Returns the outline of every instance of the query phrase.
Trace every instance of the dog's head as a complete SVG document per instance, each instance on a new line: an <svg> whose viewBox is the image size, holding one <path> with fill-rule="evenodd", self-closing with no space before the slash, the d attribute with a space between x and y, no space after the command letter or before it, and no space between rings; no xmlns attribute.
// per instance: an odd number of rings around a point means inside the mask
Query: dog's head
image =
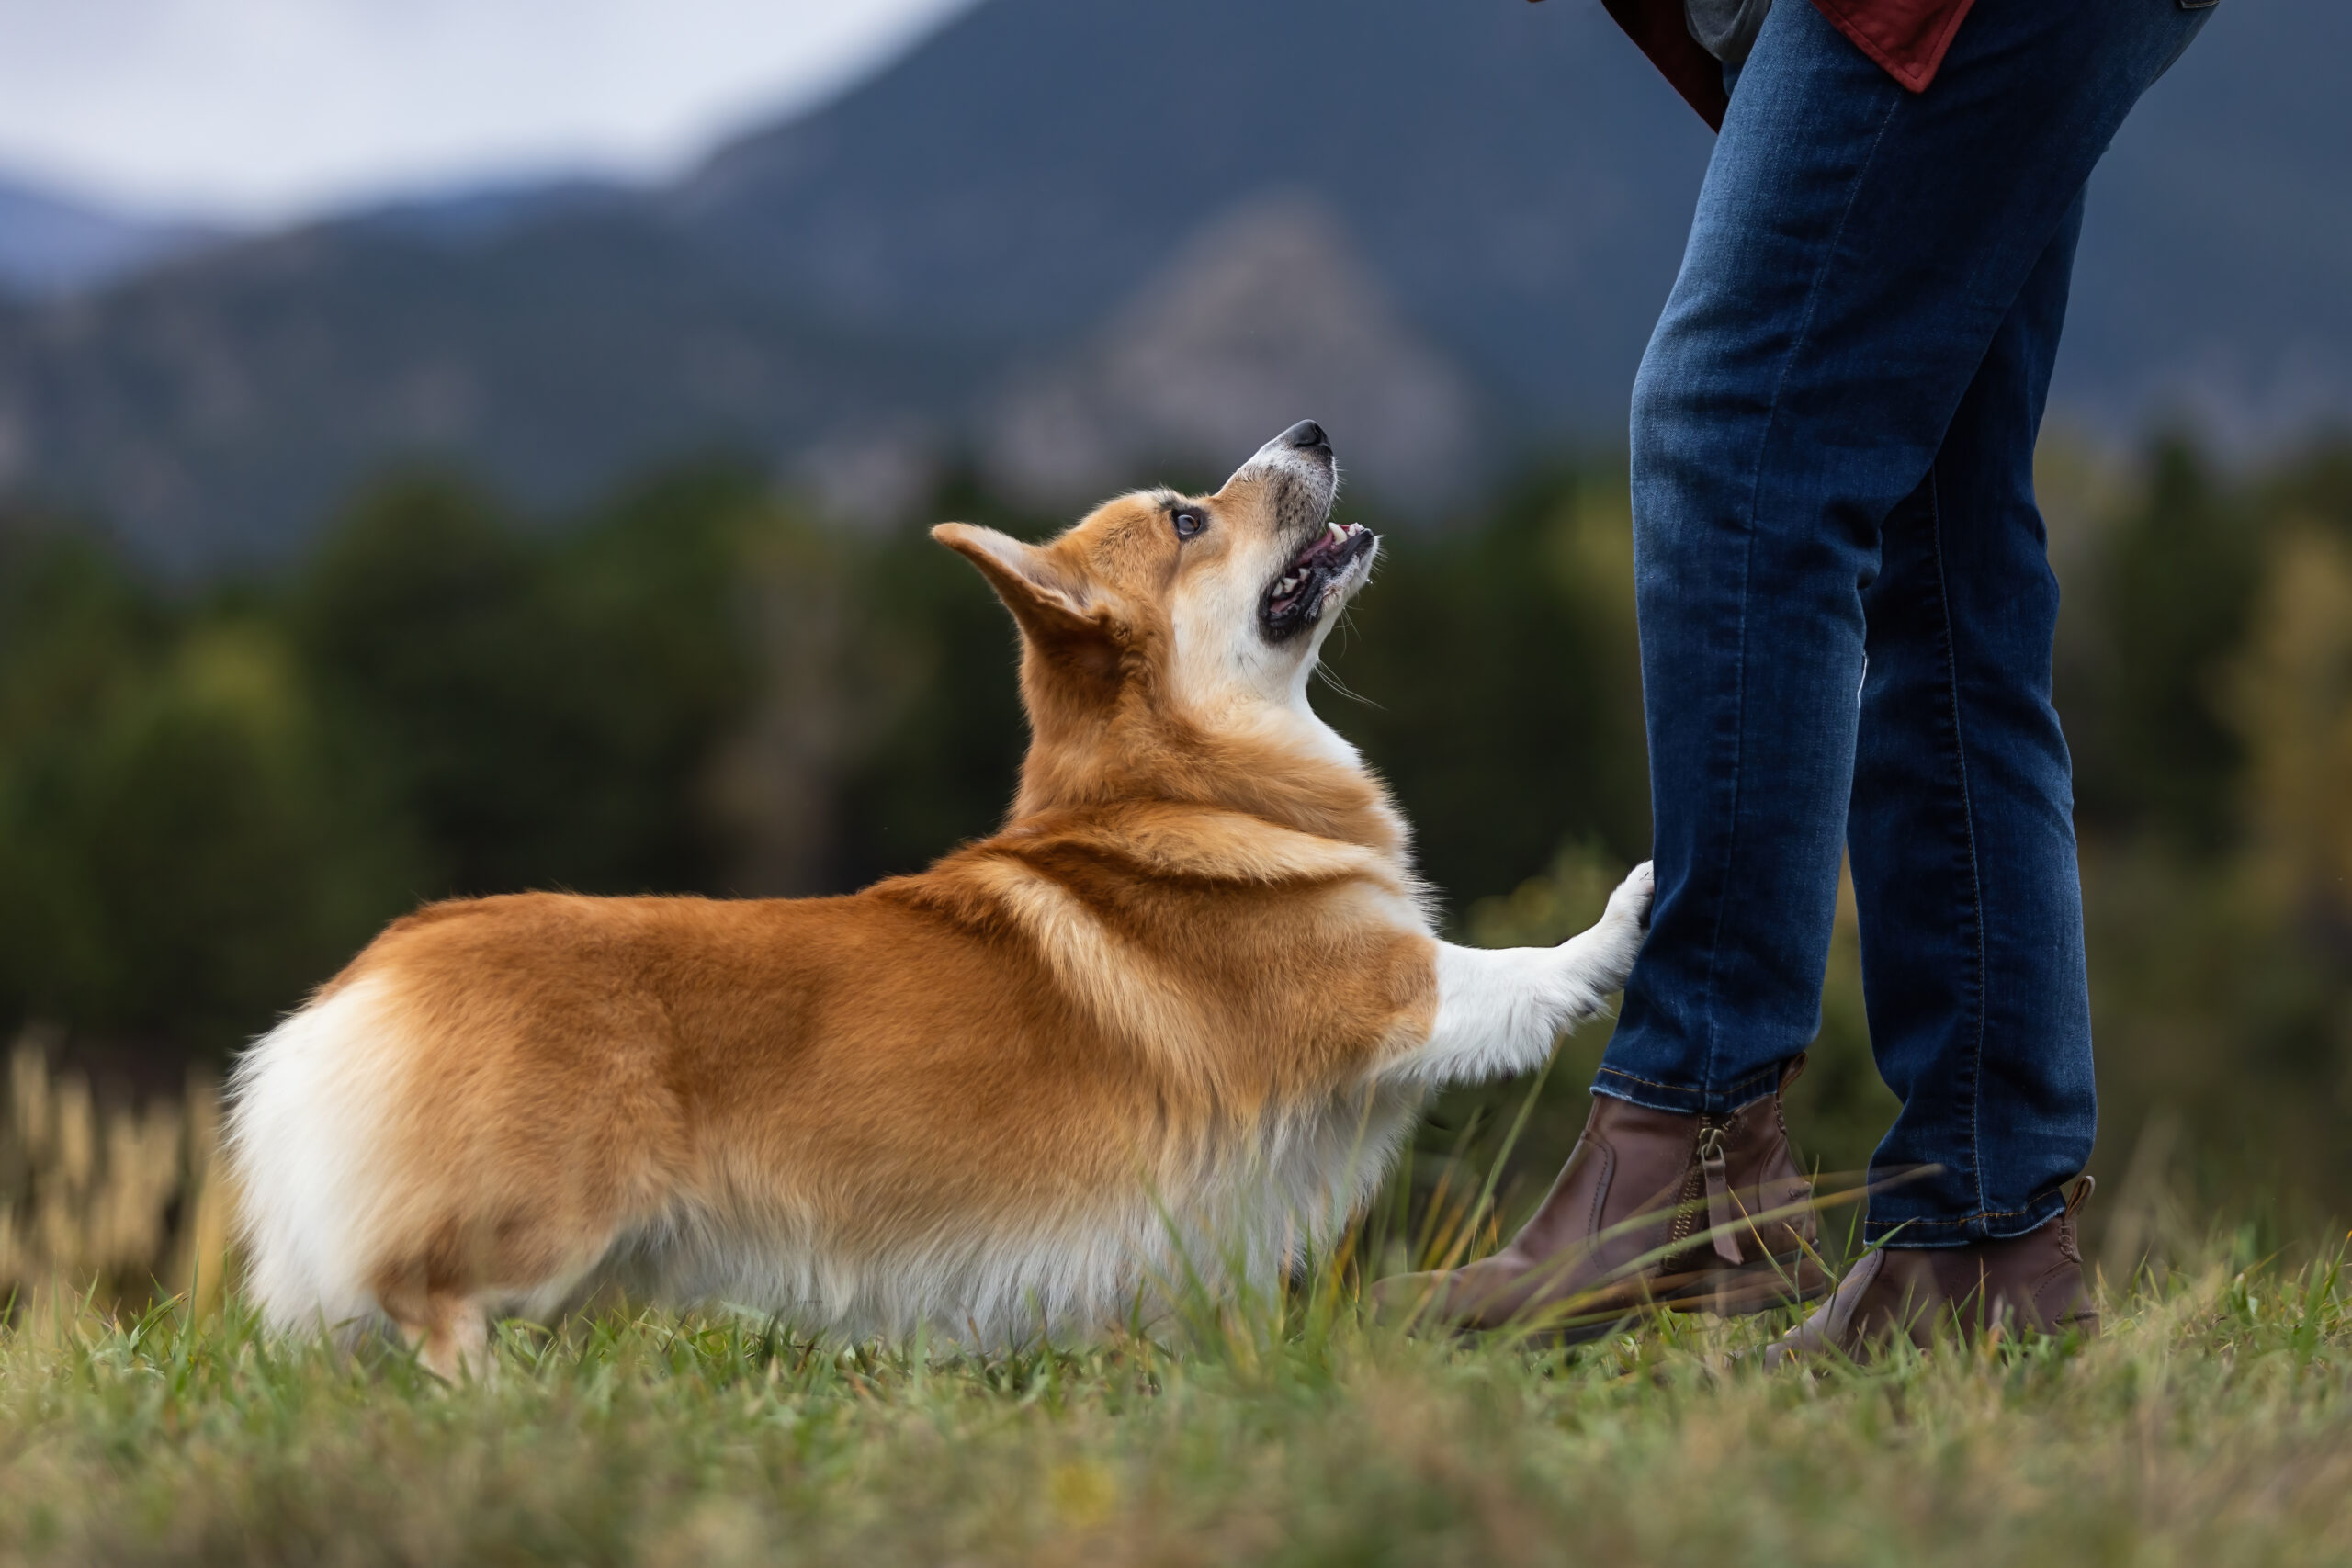
<svg viewBox="0 0 2352 1568"><path fill-rule="evenodd" d="M1173 718L1214 731L1242 726L1279 709L1304 716L1306 681L1339 611L1368 578L1378 541L1367 528L1329 520L1338 479L1332 451L1319 424L1299 423L1262 446L1211 496L1143 491L1111 501L1049 543L1034 547L988 528L954 523L938 525L933 536L974 561L1012 611L1023 632L1024 694L1038 738L1091 728L1117 714Z"/></svg>

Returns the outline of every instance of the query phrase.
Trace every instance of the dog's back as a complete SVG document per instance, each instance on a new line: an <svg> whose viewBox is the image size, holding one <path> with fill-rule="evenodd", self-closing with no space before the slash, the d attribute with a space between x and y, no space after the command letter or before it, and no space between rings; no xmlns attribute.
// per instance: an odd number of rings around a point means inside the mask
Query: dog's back
<svg viewBox="0 0 2352 1568"><path fill-rule="evenodd" d="M1213 810L1114 809L974 845L928 872L842 899L735 902L526 895L436 906L397 924L241 1063L232 1117L254 1292L279 1325L382 1314L460 1351L484 1312L546 1314L610 1277L673 1299L720 1297L858 1332L933 1325L992 1337L1116 1314L1157 1266L1210 1271L1344 1214L1381 1168L1414 1096L1367 1091L1365 1067L1427 1027L1428 946L1397 875L1377 857Z"/></svg>

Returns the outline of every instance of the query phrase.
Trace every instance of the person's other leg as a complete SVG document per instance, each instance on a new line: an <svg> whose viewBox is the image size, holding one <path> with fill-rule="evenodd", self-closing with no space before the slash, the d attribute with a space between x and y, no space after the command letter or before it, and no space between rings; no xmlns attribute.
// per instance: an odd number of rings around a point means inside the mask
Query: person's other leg
<svg viewBox="0 0 2352 1568"><path fill-rule="evenodd" d="M1737 1313L1814 1293L1804 1182L1773 1099L1786 1064L1815 1034L1855 757L1867 627L1862 597L1880 571L1882 527L1927 475L1993 342L2069 218L2086 175L2131 102L2185 41L2195 22L2165 0L1980 0L1932 92L1906 95L1800 0L1782 0L1744 69L1703 193L1685 264L1637 381L1634 424L1636 581L1653 778L1659 900L1584 1134L1547 1199L1502 1252L1461 1269L1391 1281L1394 1297L1435 1318L1497 1327L1562 1313L1582 1333L1644 1302ZM1958 1248L1873 1252L1805 1331L1826 1343L1920 1296L1922 1279L1955 1304L1971 1287L1912 1262L1984 1266L2004 1292L2016 1275L2043 1326L2079 1319L2076 1290L2044 1290L2043 1236ZM1932 1066L1919 1073L1923 1099L1949 1088ZM1997 1122L2011 1108L1985 1100L1981 1122Z"/></svg>
<svg viewBox="0 0 2352 1568"><path fill-rule="evenodd" d="M1879 574L1863 594L1868 649L1848 840L1858 901L1869 1021L1880 1070L1905 1107L1873 1161L1873 1178L1895 1182L1871 1197L1866 1235L1901 1246L1950 1246L2033 1232L2062 1210L2061 1186L2087 1161L2096 1117L2069 754L2050 694L2059 594L2033 491L2032 458L2065 306L2083 202L2079 195L1996 335L1922 483L1885 523Z"/></svg>
<svg viewBox="0 0 2352 1568"><path fill-rule="evenodd" d="M1636 381L1633 434L1637 598L1652 766L1657 895L1653 925L1595 1090L1662 1111L1721 1115L1772 1089L1785 1063L1815 1036L1854 764L1865 646L1863 594L1879 571L1882 525L1922 483L1993 341L2071 212L2086 176L2132 104L2179 51L2202 17L2163 0L1978 0L1932 90L1916 96L1896 86L1805 3L1777 6L1741 75L1702 193L1686 260Z"/></svg>

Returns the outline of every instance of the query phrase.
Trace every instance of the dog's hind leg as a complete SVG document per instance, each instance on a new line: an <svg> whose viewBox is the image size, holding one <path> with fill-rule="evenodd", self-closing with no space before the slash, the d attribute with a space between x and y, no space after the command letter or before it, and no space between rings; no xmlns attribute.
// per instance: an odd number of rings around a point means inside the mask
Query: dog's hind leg
<svg viewBox="0 0 2352 1568"><path fill-rule="evenodd" d="M463 1294L434 1291L414 1298L386 1303L386 1311L422 1365L447 1382L485 1380L492 1371L488 1342L488 1314L482 1303Z"/></svg>
<svg viewBox="0 0 2352 1568"><path fill-rule="evenodd" d="M1436 1012L1428 1040L1382 1066L1381 1077L1438 1084L1504 1077L1530 1070L1547 1058L1560 1033L1600 1014L1610 995L1624 987L1645 933L1652 886L1651 866L1645 862L1623 879L1595 926L1555 948L1477 949L1438 943Z"/></svg>

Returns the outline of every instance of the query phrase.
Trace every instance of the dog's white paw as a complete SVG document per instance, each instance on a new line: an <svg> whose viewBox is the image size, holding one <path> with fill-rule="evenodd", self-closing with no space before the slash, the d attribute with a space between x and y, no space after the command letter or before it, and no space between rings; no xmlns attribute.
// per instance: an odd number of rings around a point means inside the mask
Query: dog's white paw
<svg viewBox="0 0 2352 1568"><path fill-rule="evenodd" d="M1602 919L1603 924L1629 919L1637 931L1645 932L1649 923L1649 912L1654 892L1654 863L1645 861L1633 869L1611 894Z"/></svg>
<svg viewBox="0 0 2352 1568"><path fill-rule="evenodd" d="M1603 994L1623 989L1633 969L1647 931L1654 891L1653 863L1645 861L1633 870L1611 894L1603 914L1588 936L1592 939L1590 959L1593 968L1589 983Z"/></svg>

